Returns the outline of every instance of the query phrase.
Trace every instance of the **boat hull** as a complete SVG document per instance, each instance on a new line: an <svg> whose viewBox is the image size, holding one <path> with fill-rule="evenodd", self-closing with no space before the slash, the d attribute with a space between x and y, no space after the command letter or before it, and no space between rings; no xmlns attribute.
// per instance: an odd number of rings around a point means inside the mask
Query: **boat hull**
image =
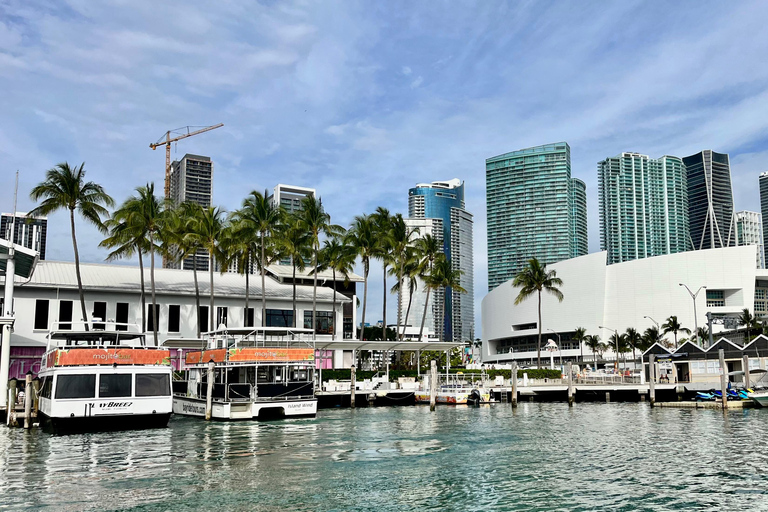
<svg viewBox="0 0 768 512"><path fill-rule="evenodd" d="M750 393L749 398L760 407L768 407L768 391L762 391L764 392Z"/></svg>
<svg viewBox="0 0 768 512"><path fill-rule="evenodd" d="M317 413L317 398L297 398L286 400L272 401L268 400L260 401L244 401L232 402L214 401L212 405L211 418L217 420L265 420L304 417L315 417ZM173 401L173 412L180 415L205 418L206 400L198 398L174 396Z"/></svg>
<svg viewBox="0 0 768 512"><path fill-rule="evenodd" d="M436 403L452 405L466 405L471 394L471 390L468 391L456 392L437 392L436 397ZM430 396L429 392L415 392L415 398L417 403L430 403ZM490 402L490 394L486 391L481 391L480 394L482 402Z"/></svg>
<svg viewBox="0 0 768 512"><path fill-rule="evenodd" d="M171 413L157 414L86 417L53 418L39 412L41 427L47 432L58 434L68 434L94 432L152 429L167 427L170 419Z"/></svg>

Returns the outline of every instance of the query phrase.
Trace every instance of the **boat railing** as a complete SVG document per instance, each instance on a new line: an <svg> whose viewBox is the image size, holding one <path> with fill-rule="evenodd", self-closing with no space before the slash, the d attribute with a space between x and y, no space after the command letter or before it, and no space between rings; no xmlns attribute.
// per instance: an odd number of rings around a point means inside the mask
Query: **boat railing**
<svg viewBox="0 0 768 512"><path fill-rule="evenodd" d="M111 321L101 322L97 320L85 322L81 321L55 321L51 323L47 335L47 351L56 348L69 347L100 348L113 348L117 346L123 346L149 348L146 344L146 334L140 330L138 325Z"/></svg>
<svg viewBox="0 0 768 512"><path fill-rule="evenodd" d="M255 328L237 328L229 329L225 327L220 328L208 334L210 341L209 348L239 348L243 347L266 348L315 348L315 335L313 329L259 327Z"/></svg>

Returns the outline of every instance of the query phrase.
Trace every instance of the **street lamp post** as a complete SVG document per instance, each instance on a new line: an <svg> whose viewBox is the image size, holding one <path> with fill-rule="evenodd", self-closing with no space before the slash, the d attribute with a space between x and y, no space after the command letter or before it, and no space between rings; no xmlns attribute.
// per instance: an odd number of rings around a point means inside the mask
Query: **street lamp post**
<svg viewBox="0 0 768 512"><path fill-rule="evenodd" d="M649 316L646 315L642 318L649 319L656 325L657 329L660 329L660 325L656 320Z"/></svg>
<svg viewBox="0 0 768 512"><path fill-rule="evenodd" d="M556 334L558 341L558 347L560 362L561 368L562 370L563 365L562 358L561 341L561 337L559 333L550 328L547 329L555 334Z"/></svg>
<svg viewBox="0 0 768 512"><path fill-rule="evenodd" d="M608 330L613 332L615 336L615 368L617 375L619 370L618 365L619 350L618 347L618 335L617 330L613 329L603 326L599 326L599 328Z"/></svg>
<svg viewBox="0 0 768 512"><path fill-rule="evenodd" d="M697 345L699 344L699 337L697 320L696 305L696 298L699 293L702 289L706 289L706 286L700 286L697 291L693 293L688 286L682 283L679 283L679 286L684 287L692 298L693 304L694 314L695 334Z"/></svg>

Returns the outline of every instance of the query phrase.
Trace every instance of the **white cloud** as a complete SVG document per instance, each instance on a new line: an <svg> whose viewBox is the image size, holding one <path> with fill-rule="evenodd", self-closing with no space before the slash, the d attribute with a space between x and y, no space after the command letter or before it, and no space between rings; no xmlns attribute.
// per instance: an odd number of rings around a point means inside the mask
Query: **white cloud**
<svg viewBox="0 0 768 512"><path fill-rule="evenodd" d="M412 72L411 68L407 66L403 66L401 71L403 75L409 76Z"/></svg>
<svg viewBox="0 0 768 512"><path fill-rule="evenodd" d="M411 85L410 85L412 89L418 88L423 82L423 78L422 76L418 76L415 80L411 82Z"/></svg>

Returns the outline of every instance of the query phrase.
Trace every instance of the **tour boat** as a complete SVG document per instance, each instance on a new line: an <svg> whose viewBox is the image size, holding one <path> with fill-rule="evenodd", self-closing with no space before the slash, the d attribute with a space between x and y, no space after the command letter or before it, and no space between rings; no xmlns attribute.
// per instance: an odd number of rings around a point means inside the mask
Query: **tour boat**
<svg viewBox="0 0 768 512"><path fill-rule="evenodd" d="M167 427L172 410L172 372L169 350L146 345L146 336L137 327L124 324L111 324L112 330L105 330L107 324L95 322L77 327L77 323L55 324L48 334L48 347L42 359L40 372L39 413L43 427L55 432L117 430Z"/></svg>
<svg viewBox="0 0 768 512"><path fill-rule="evenodd" d="M207 349L186 351L184 359L185 380L174 382L173 412L180 415L206 417L208 388L211 388L210 417L217 420L268 419L317 416L317 400L314 395L315 348L313 329L269 327L244 328L221 328L206 334ZM209 373L212 367L213 378L209 387Z"/></svg>
<svg viewBox="0 0 768 512"><path fill-rule="evenodd" d="M448 384L440 386L436 391L436 403L455 405L462 405L467 404L472 395L473 391L479 392L480 400L484 402L490 402L490 394L488 390L467 384ZM415 393L415 399L417 403L430 403L430 393L428 389L426 391L422 390Z"/></svg>

